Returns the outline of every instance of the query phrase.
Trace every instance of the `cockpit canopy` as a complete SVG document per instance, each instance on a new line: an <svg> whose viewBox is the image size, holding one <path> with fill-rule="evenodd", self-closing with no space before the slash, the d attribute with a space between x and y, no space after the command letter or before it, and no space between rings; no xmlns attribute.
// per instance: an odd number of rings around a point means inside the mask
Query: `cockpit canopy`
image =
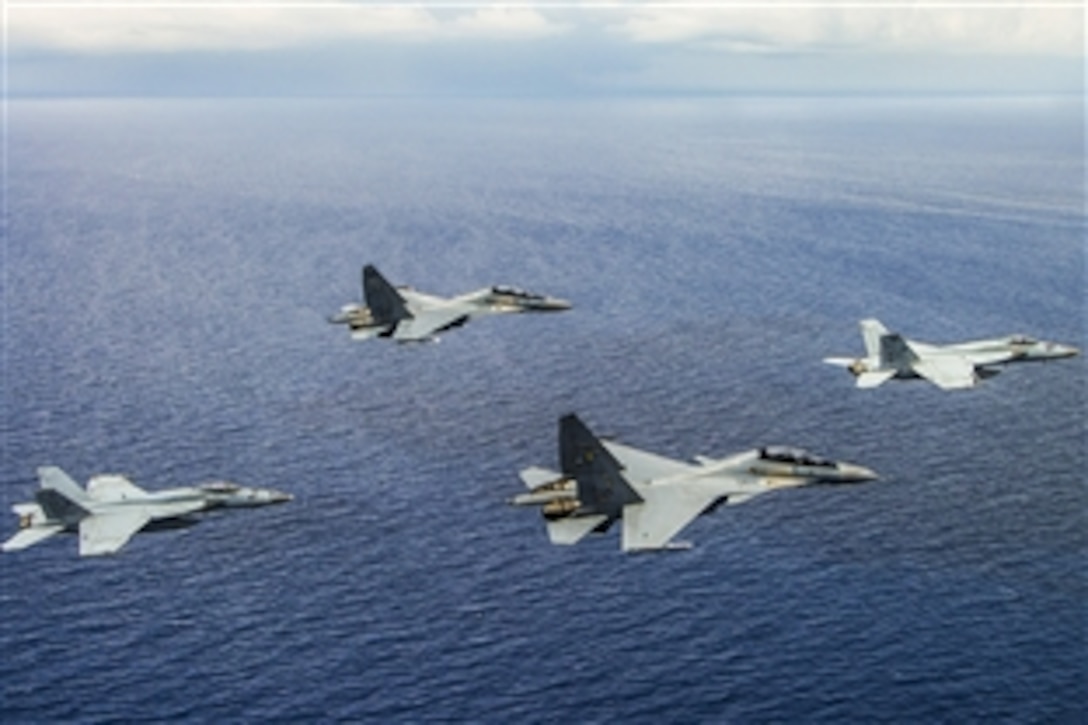
<svg viewBox="0 0 1088 725"><path fill-rule="evenodd" d="M210 493L227 494L232 494L238 492L241 488L239 485L225 481L217 481L201 484L199 488Z"/></svg>
<svg viewBox="0 0 1088 725"><path fill-rule="evenodd" d="M543 299L542 295L532 293L522 289L505 285L496 285L491 288L491 292L494 294L514 297L524 299L538 300Z"/></svg>
<svg viewBox="0 0 1088 725"><path fill-rule="evenodd" d="M837 465L834 461L820 457L802 449L783 446L768 446L760 449L760 460L784 463L793 465L808 466L833 467Z"/></svg>
<svg viewBox="0 0 1088 725"><path fill-rule="evenodd" d="M1037 344L1037 340L1026 335L1019 334L1011 336L1010 340L1010 344L1023 345L1032 345Z"/></svg>

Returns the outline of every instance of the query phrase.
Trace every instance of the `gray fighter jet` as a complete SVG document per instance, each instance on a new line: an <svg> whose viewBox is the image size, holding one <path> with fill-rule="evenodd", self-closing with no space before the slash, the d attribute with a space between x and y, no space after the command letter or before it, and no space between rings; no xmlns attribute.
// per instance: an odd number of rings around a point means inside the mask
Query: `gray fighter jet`
<svg viewBox="0 0 1088 725"><path fill-rule="evenodd" d="M224 481L152 492L141 489L122 476L100 475L92 477L84 490L59 468L50 466L37 469L41 487L35 494L36 503L21 503L13 506L13 511L19 516L20 530L0 547L5 552L24 549L58 533L78 531L80 556L95 556L116 553L136 532L191 526L199 521L195 514L221 508L250 507L285 502L292 499L291 495L270 489L244 487Z"/></svg>
<svg viewBox="0 0 1088 725"><path fill-rule="evenodd" d="M671 540L698 515L709 512L723 504L729 506L742 503L765 492L817 483L855 483L877 479L875 472L856 465L828 460L797 449L781 447L759 448L718 460L697 456L694 464L669 459L594 436L576 415L570 414L559 420L560 473L535 466L526 469L519 474L529 491L508 501L515 506L540 506L552 544L574 545L590 532L603 533L618 519L623 520L621 549L626 552L688 547Z"/></svg>
<svg viewBox="0 0 1088 725"><path fill-rule="evenodd" d="M995 366L1018 362L1050 360L1074 356L1079 353L1077 348L1018 335L940 346L909 340L889 331L876 319L866 319L859 322L867 353L866 358L825 358L826 363L847 368L856 378L858 388L874 388L891 379L923 378L943 389L972 388L982 379L994 376L1000 372Z"/></svg>
<svg viewBox="0 0 1088 725"><path fill-rule="evenodd" d="M452 298L445 298L424 294L407 287L394 287L371 265L365 265L362 274L362 282L365 305L354 303L344 305L338 313L329 318L330 323L348 325L353 339L362 340L378 337L387 337L401 342L434 341L438 333L461 326L471 319L487 315L509 313L561 311L571 309L568 301L527 292L510 286L496 286L482 289Z"/></svg>

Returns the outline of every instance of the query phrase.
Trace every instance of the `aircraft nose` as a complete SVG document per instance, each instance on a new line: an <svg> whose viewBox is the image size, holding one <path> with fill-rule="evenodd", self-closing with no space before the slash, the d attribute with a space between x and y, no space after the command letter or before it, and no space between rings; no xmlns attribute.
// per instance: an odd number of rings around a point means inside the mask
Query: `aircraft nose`
<svg viewBox="0 0 1088 725"><path fill-rule="evenodd" d="M879 475L874 471L865 467L848 463L841 463L838 467L841 482L861 482L875 480L879 479Z"/></svg>
<svg viewBox="0 0 1088 725"><path fill-rule="evenodd" d="M541 303L540 308L547 311L564 311L572 308L572 304L566 300L558 298L548 298Z"/></svg>
<svg viewBox="0 0 1088 725"><path fill-rule="evenodd" d="M264 497L268 503L278 503L287 502L293 500L294 496L291 494L277 490L269 489L264 493Z"/></svg>

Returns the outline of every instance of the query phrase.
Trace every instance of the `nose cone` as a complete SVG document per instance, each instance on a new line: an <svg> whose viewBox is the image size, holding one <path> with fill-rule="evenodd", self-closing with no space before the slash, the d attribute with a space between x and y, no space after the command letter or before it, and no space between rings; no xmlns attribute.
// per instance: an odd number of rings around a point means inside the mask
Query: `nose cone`
<svg viewBox="0 0 1088 725"><path fill-rule="evenodd" d="M272 504L289 502L294 498L292 494L272 489L258 489L256 493L261 504Z"/></svg>
<svg viewBox="0 0 1088 725"><path fill-rule="evenodd" d="M837 465L838 473L837 480L846 483L858 483L868 481L876 480L880 477L876 472L863 466L847 463L841 463Z"/></svg>
<svg viewBox="0 0 1088 725"><path fill-rule="evenodd" d="M1021 354L1025 359L1032 360L1042 360L1059 359L1073 357L1080 354L1080 350L1074 346L1061 344L1053 342L1042 341L1026 347Z"/></svg>
<svg viewBox="0 0 1088 725"><path fill-rule="evenodd" d="M248 488L244 487L231 494L227 495L218 501L220 506L241 508L261 506L289 502L293 499L292 495L278 490L262 488Z"/></svg>
<svg viewBox="0 0 1088 725"><path fill-rule="evenodd" d="M541 311L565 311L572 308L571 302L558 298L548 297L535 303L535 308Z"/></svg>

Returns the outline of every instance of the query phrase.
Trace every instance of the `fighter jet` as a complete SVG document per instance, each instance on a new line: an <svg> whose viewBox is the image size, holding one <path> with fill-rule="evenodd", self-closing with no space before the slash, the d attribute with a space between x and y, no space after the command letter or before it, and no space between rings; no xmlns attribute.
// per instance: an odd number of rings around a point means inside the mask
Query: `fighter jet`
<svg viewBox="0 0 1088 725"><path fill-rule="evenodd" d="M187 527L200 521L195 514L220 508L251 507L290 501L293 496L272 489L250 488L224 481L152 492L141 489L120 475L98 475L91 478L85 491L60 468L48 466L37 469L41 488L35 494L36 503L21 503L13 506L13 511L19 516L20 530L0 546L4 552L24 549L58 533L78 531L80 556L95 556L116 553L136 532Z"/></svg>
<svg viewBox="0 0 1088 725"><path fill-rule="evenodd" d="M348 325L353 339L362 340L378 337L387 337L402 342L435 341L439 333L463 325L472 318L495 314L509 313L561 311L570 309L570 303L564 300L532 293L509 286L496 286L482 289L452 298L445 298L424 294L407 287L394 287L371 265L366 265L362 272L362 283L365 305L354 303L344 305L339 312L329 318L329 323Z"/></svg>
<svg viewBox="0 0 1088 725"><path fill-rule="evenodd" d="M519 475L530 491L508 501L515 506L539 506L552 544L573 545L590 533L603 533L617 520L623 520L621 548L624 552L686 548L690 545L674 543L673 538L698 515L712 511L720 505L734 506L773 490L817 483L855 483L877 479L876 473L864 467L825 459L795 448L765 447L716 460L696 455L694 464L670 459L594 436L576 415L570 413L559 420L560 473L535 466L522 470Z"/></svg>
<svg viewBox="0 0 1088 725"><path fill-rule="evenodd" d="M891 379L923 378L943 389L960 389L973 387L982 379L994 376L1000 372L995 366L1018 362L1048 360L1075 356L1080 352L1074 347L1043 341L1020 335L941 346L932 345L910 340L889 331L876 319L866 319L859 322L867 353L866 358L825 358L826 363L847 368L856 378L858 388L874 388Z"/></svg>

